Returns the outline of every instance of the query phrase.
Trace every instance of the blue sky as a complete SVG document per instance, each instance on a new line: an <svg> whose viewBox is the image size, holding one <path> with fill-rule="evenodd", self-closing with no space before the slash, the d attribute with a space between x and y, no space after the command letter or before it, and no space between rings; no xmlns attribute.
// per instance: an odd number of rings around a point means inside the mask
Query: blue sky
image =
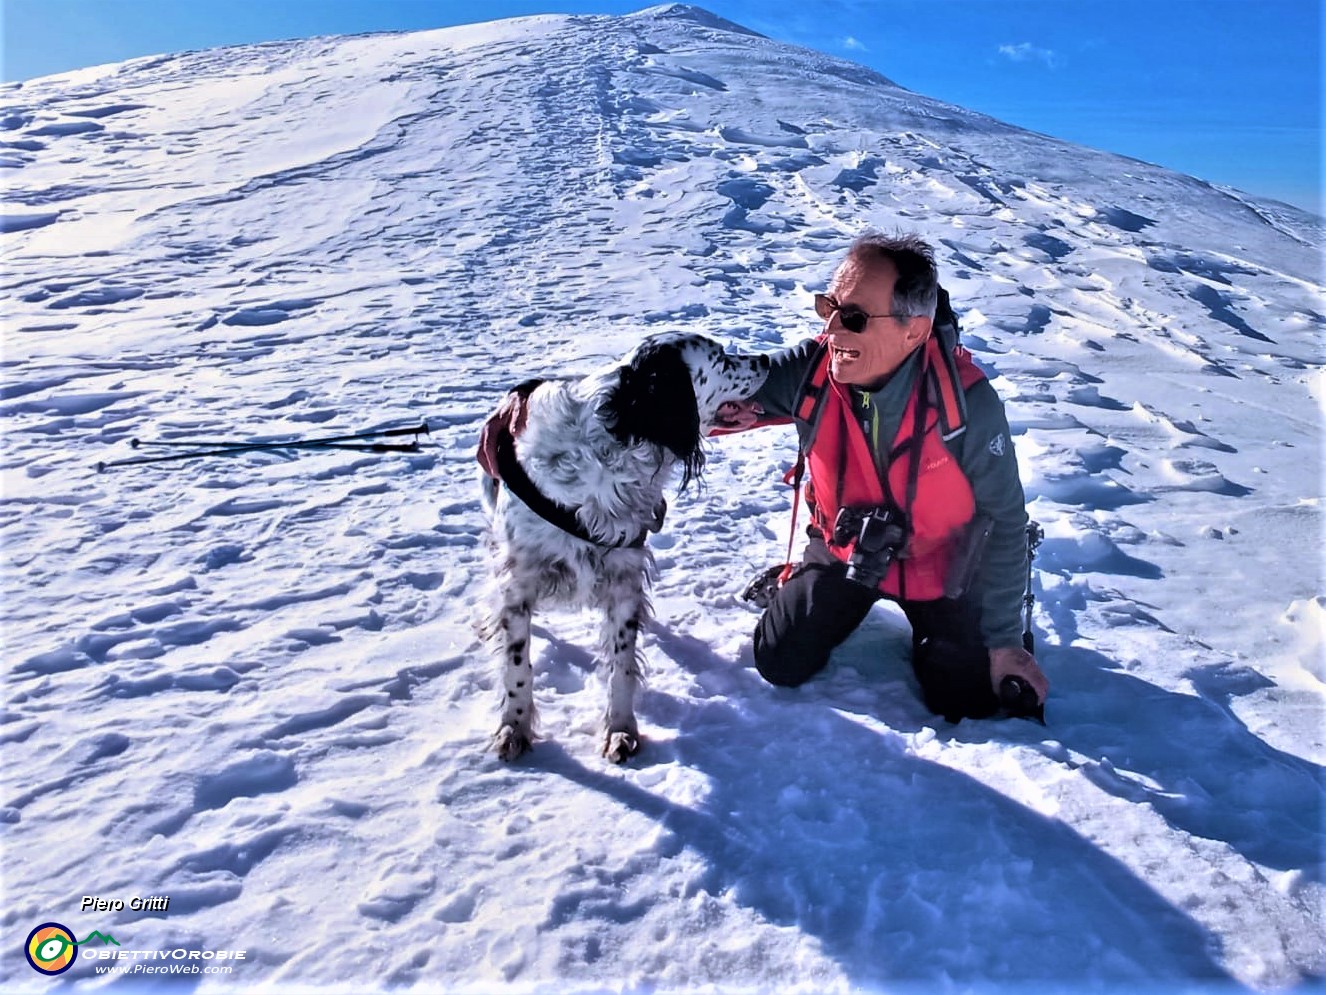
<svg viewBox="0 0 1326 995"><path fill-rule="evenodd" d="M912 90L983 112L1021 127L1141 159L1323 213L1321 132L1323 23L1320 0L765 0L708 0L698 5L773 38L826 51L867 65ZM536 13L627 13L649 3L489 0L482 4L444 0L0 0L3 74L6 82L162 52L314 35L419 29Z"/></svg>

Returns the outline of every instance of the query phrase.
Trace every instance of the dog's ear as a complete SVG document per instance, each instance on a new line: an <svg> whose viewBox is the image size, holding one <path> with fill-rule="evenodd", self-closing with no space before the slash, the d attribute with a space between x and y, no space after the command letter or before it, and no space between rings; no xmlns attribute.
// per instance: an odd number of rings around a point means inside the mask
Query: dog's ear
<svg viewBox="0 0 1326 995"><path fill-rule="evenodd" d="M605 422L616 439L624 445L648 442L665 447L681 461L683 468L682 488L699 475L705 462L697 401L689 370L676 344L647 342L637 349L629 363L620 367L619 382L609 393L603 405Z"/></svg>

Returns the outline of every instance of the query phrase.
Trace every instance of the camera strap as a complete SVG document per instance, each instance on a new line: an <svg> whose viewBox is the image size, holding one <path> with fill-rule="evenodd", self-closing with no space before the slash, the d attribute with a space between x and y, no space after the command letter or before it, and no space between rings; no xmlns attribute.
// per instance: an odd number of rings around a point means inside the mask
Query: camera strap
<svg viewBox="0 0 1326 995"><path fill-rule="evenodd" d="M930 366L930 354L927 346L918 375L912 435L909 441L909 452L910 464L908 470L907 487L903 511L910 515L916 498L922 461L922 453L926 432L926 420L930 385L927 376Z"/></svg>
<svg viewBox="0 0 1326 995"><path fill-rule="evenodd" d="M926 430L927 403L930 386L927 375L929 371L929 343L927 343L918 375L915 397L912 433L908 443L909 461L906 491L901 509L906 522L910 523L918 489ZM898 579L900 599L906 600L906 590L907 570L904 565L900 565ZM886 491L888 491L888 472L882 476Z"/></svg>

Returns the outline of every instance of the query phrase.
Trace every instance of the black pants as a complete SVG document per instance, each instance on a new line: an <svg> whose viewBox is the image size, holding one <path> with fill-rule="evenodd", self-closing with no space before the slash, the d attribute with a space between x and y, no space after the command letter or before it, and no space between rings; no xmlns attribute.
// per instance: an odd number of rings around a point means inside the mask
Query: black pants
<svg viewBox="0 0 1326 995"><path fill-rule="evenodd" d="M829 552L822 539L812 538L801 566L782 587L760 619L754 632L754 656L758 671L770 683L785 686L799 686L826 667L831 651L856 629L880 594L846 578L846 566ZM989 657L980 633L978 607L969 600L899 601L913 631L913 668L920 683L925 704L932 711L954 722L964 717L985 718L999 710L999 702L991 686Z"/></svg>

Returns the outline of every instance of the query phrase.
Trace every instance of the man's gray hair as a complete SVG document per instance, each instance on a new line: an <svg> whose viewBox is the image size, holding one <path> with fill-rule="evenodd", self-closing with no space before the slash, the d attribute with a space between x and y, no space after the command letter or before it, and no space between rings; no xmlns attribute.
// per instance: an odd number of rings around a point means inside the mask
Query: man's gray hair
<svg viewBox="0 0 1326 995"><path fill-rule="evenodd" d="M849 249L846 258L867 266L886 258L893 263L897 271L892 300L892 310L899 315L935 317L938 297L938 276L932 247L918 236L910 234L888 235L874 231L863 234L854 240Z"/></svg>

